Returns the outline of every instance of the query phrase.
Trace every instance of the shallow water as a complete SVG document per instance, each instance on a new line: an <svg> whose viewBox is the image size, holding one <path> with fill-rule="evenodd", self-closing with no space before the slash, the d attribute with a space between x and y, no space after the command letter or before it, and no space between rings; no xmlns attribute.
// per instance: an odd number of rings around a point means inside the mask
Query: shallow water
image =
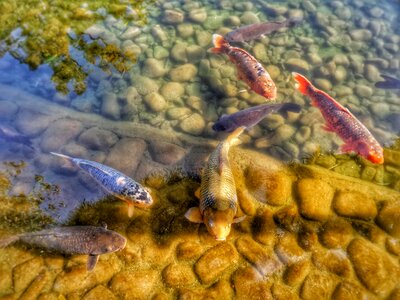
<svg viewBox="0 0 400 300"><path fill-rule="evenodd" d="M52 224L106 224L129 238L127 248L119 253L103 255L93 274L85 271L85 257L75 256L66 258L15 246L0 250L0 295L10 299L22 296L30 299L77 298L91 299L134 298L268 298L290 299L314 297L344 299L399 297L400 195L400 91L374 88L380 73L400 78L399 2L393 1L299 1L195 1L118 2L98 1L91 3L26 3L18 0L0 4L0 121L32 139L33 148L5 139L0 145L1 197L0 236L41 229ZM301 113L290 113L287 118L273 113L241 137L242 145L231 154L241 213L248 216L245 221L234 226L227 242L216 242L208 234L204 225L189 223L183 216L187 209L198 204L193 192L199 187L200 168L209 154L226 135L213 133L211 126L220 116L265 102L264 98L252 92L237 77L234 65L225 56L208 53L213 33L225 34L238 26L268 20L283 20L289 17L303 18L299 25L239 46L254 55L267 69L279 89L276 103L293 102L302 106ZM294 87L291 71L300 72L355 114L385 148L385 164L375 165L355 155L339 154L342 142L335 134L324 131L322 115ZM109 196L88 176L51 155L50 150L110 165L148 186L157 201L151 209L137 209L132 219L127 218L127 205ZM368 269L378 270L376 275L370 275Z"/></svg>

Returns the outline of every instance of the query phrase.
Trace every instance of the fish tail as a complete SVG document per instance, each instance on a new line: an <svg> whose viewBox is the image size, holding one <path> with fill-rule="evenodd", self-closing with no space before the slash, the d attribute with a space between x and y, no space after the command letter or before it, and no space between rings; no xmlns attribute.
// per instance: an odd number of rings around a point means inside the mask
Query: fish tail
<svg viewBox="0 0 400 300"><path fill-rule="evenodd" d="M238 137L239 137L242 132L243 132L246 127L242 126L236 129L231 133L229 135L226 139L226 142L231 146L240 144L241 142Z"/></svg>
<svg viewBox="0 0 400 300"><path fill-rule="evenodd" d="M224 37L218 34L213 34L213 40L214 48L211 48L210 47L209 52L216 53L222 53L225 47L229 46L229 44L224 38Z"/></svg>
<svg viewBox="0 0 400 300"><path fill-rule="evenodd" d="M309 80L307 78L300 74L295 72L292 72L292 74L297 82L295 86L302 94L307 95L309 94L310 90L311 88L312 90L313 86Z"/></svg>
<svg viewBox="0 0 400 300"><path fill-rule="evenodd" d="M301 106L297 104L293 103L283 103L279 109L278 110L279 113L285 117L289 116L288 115L288 112L293 112L297 113L300 112L301 108Z"/></svg>
<svg viewBox="0 0 400 300"><path fill-rule="evenodd" d="M66 159L67 162L63 165L66 167L73 167L74 165L74 158L70 157L70 156L59 153L54 152L50 152L50 154Z"/></svg>
<svg viewBox="0 0 400 300"><path fill-rule="evenodd" d="M11 244L17 242L20 236L21 235L16 235L14 236L13 236L0 240L0 248L4 248Z"/></svg>

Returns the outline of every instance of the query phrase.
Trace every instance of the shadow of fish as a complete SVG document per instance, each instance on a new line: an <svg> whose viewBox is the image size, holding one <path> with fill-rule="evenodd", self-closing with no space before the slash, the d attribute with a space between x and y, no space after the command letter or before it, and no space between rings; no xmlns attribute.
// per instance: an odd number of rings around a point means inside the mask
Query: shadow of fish
<svg viewBox="0 0 400 300"><path fill-rule="evenodd" d="M301 20L295 19L288 19L283 21L278 21L258 23L240 27L226 34L224 37L229 43L236 42L242 42L249 41L260 38L262 36L274 32L283 28L291 27L295 26L301 22Z"/></svg>
<svg viewBox="0 0 400 300"><path fill-rule="evenodd" d="M32 149L34 149L31 141L28 137L18 132L13 128L9 126L2 124L0 124L0 137L4 139L5 140L14 142L26 145L27 146Z"/></svg>
<svg viewBox="0 0 400 300"><path fill-rule="evenodd" d="M211 127L215 131L222 131L231 132L237 128L243 126L247 129L251 128L257 124L264 118L269 114L275 112L279 112L287 116L288 111L297 112L301 111L301 106L293 103L282 103L280 104L263 104L245 109L229 115L222 115L216 123Z"/></svg>
<svg viewBox="0 0 400 300"><path fill-rule="evenodd" d="M113 252L124 249L126 243L126 239L118 233L102 227L88 226L70 226L68 227L57 227L50 229L40 231L21 234L0 240L0 249L16 242L21 242L32 247L43 249L49 252L68 254L85 254L89 255L87 263L87 271L93 270L97 263L99 255Z"/></svg>
<svg viewBox="0 0 400 300"><path fill-rule="evenodd" d="M380 76L385 79L382 81L375 83L375 87L383 89L400 89L400 80L396 78L386 75L381 74Z"/></svg>
<svg viewBox="0 0 400 300"><path fill-rule="evenodd" d="M124 174L110 167L93 161L70 157L66 155L52 152L49 153L63 158L86 172L102 186L105 190L121 200L127 202L128 206L128 215L130 218L133 214L134 206L141 207L147 207L153 205L153 200L149 192L140 184Z"/></svg>

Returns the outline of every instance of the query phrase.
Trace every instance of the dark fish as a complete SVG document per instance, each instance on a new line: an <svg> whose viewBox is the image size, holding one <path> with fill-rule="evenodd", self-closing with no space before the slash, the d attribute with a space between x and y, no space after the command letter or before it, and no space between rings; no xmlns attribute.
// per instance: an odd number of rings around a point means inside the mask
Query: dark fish
<svg viewBox="0 0 400 300"><path fill-rule="evenodd" d="M52 154L61 157L74 164L86 172L102 186L105 190L121 200L127 202L128 206L128 215L130 218L133 214L133 206L144 207L152 206L153 200L149 192L145 188L128 176L112 168L93 161L83 159L70 157L59 153L49 152Z"/></svg>
<svg viewBox="0 0 400 300"><path fill-rule="evenodd" d="M0 137L6 140L11 141L18 143L23 144L33 149L32 143L30 139L26 136L18 132L13 128L9 126L2 124L0 124Z"/></svg>
<svg viewBox="0 0 400 300"><path fill-rule="evenodd" d="M288 19L284 21L279 21L258 23L240 27L226 34L224 37L229 43L236 42L242 42L249 41L260 38L263 35L269 34L283 28L296 26L302 20L294 19Z"/></svg>
<svg viewBox="0 0 400 300"><path fill-rule="evenodd" d="M286 115L288 111L297 112L301 111L301 106L293 103L283 103L281 104L263 104L253 107L239 111L230 115L222 115L216 123L211 127L215 131L224 131L231 132L237 128L243 126L249 129L257 124L264 118L269 114L275 112L279 112Z"/></svg>
<svg viewBox="0 0 400 300"><path fill-rule="evenodd" d="M385 81L382 81L375 83L375 87L383 89L400 89L400 80L394 77L393 77L386 75L381 74L382 79L383 77Z"/></svg>
<svg viewBox="0 0 400 300"><path fill-rule="evenodd" d="M118 233L102 227L86 226L72 226L68 227L57 227L50 229L40 231L21 234L0 240L0 249L18 241L29 246L46 250L52 252L66 254L85 254L89 255L87 263L87 270L93 270L101 254L111 253L123 249L126 244L126 239Z"/></svg>

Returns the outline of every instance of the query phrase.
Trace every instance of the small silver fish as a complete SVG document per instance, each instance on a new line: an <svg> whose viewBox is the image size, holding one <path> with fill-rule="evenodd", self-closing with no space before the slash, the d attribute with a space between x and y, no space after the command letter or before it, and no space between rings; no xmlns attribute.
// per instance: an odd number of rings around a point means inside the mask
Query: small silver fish
<svg viewBox="0 0 400 300"><path fill-rule="evenodd" d="M102 186L105 190L121 200L127 202L128 206L128 215L130 218L133 214L134 206L141 207L148 207L153 204L153 200L149 192L140 184L124 174L112 168L96 162L88 160L70 157L66 155L58 153L50 152L52 154L61 157L74 164L86 172Z"/></svg>
<svg viewBox="0 0 400 300"><path fill-rule="evenodd" d="M32 149L33 149L31 140L26 136L18 132L13 128L9 126L2 124L0 124L0 138L10 141L26 145L27 146Z"/></svg>
<svg viewBox="0 0 400 300"><path fill-rule="evenodd" d="M229 43L236 42L242 42L249 41L260 38L262 36L276 31L282 28L295 26L301 21L296 19L288 19L284 21L279 21L258 23L240 27L226 34L224 37Z"/></svg>
<svg viewBox="0 0 400 300"><path fill-rule="evenodd" d="M2 240L0 240L0 249L18 241L29 246L46 250L52 252L67 254L88 254L87 269L89 271L93 270L97 263L100 254L111 253L123 249L126 244L126 239L117 232L109 230L105 227L85 226L69 226L65 227L57 227L50 229L16 235Z"/></svg>
<svg viewBox="0 0 400 300"><path fill-rule="evenodd" d="M239 127L244 126L249 129L257 124L264 118L269 114L275 112L279 112L286 115L288 111L298 112L302 109L299 105L292 103L282 103L280 104L263 104L245 109L237 112L230 115L222 115L216 123L211 127L215 131L222 131L231 132Z"/></svg>

